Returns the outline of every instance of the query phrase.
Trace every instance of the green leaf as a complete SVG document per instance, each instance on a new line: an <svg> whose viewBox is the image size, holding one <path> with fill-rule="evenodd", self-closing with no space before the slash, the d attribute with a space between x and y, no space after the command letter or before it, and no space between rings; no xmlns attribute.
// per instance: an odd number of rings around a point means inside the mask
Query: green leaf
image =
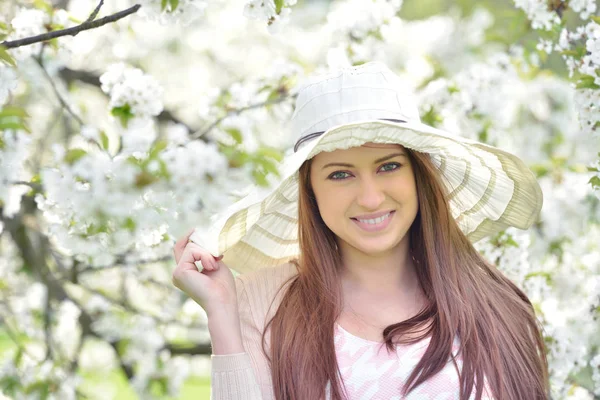
<svg viewBox="0 0 600 400"><path fill-rule="evenodd" d="M562 54L561 55L577 57L580 54L577 51L573 50L564 50L558 53Z"/></svg>
<svg viewBox="0 0 600 400"><path fill-rule="evenodd" d="M596 16L594 15L590 17L593 21L599 24L600 24L600 16Z"/></svg>
<svg viewBox="0 0 600 400"><path fill-rule="evenodd" d="M151 378L148 383L148 391L155 396L162 397L166 396L168 393L168 378L163 376L159 377Z"/></svg>
<svg viewBox="0 0 600 400"><path fill-rule="evenodd" d="M84 150L79 148L75 148L73 149L69 149L65 155L64 160L64 161L70 165L72 165L81 158L87 154L88 153Z"/></svg>
<svg viewBox="0 0 600 400"><path fill-rule="evenodd" d="M136 228L136 224L134 220L130 217L128 217L125 221L123 227L131 232L134 232Z"/></svg>
<svg viewBox="0 0 600 400"><path fill-rule="evenodd" d="M124 355L131 341L131 339L121 339L116 345L116 349L119 355Z"/></svg>
<svg viewBox="0 0 600 400"><path fill-rule="evenodd" d="M168 0L161 0L161 11L164 11L167 6L168 2Z"/></svg>
<svg viewBox="0 0 600 400"><path fill-rule="evenodd" d="M224 130L237 142L235 143L241 144L243 140L243 136L240 130L236 128L228 128Z"/></svg>
<svg viewBox="0 0 600 400"><path fill-rule="evenodd" d="M582 75L576 85L577 90L578 89L582 89L586 88L591 89L600 89L600 85L596 84L595 81L595 77L588 75Z"/></svg>
<svg viewBox="0 0 600 400"><path fill-rule="evenodd" d="M282 152L277 149L269 147L262 147L257 150L257 154L261 156L268 157L280 162L283 160L283 156Z"/></svg>
<svg viewBox="0 0 600 400"><path fill-rule="evenodd" d="M433 127L438 126L438 124L442 122L442 117L438 114L435 111L433 107L431 107L429 111L428 110L422 118L423 122Z"/></svg>
<svg viewBox="0 0 600 400"><path fill-rule="evenodd" d="M3 119L5 120L0 120L0 131L3 130L17 130L24 129L24 125L20 122L18 121Z"/></svg>
<svg viewBox="0 0 600 400"><path fill-rule="evenodd" d="M172 12L176 10L179 4L179 0L169 0L170 8L170 12Z"/></svg>
<svg viewBox="0 0 600 400"><path fill-rule="evenodd" d="M589 181L589 182L592 186L596 188L600 188L600 177L598 176L593 176Z"/></svg>
<svg viewBox="0 0 600 400"><path fill-rule="evenodd" d="M258 170L253 170L252 173L253 177L258 185L261 186L266 187L268 186L268 182L266 179L266 175L262 172Z"/></svg>
<svg viewBox="0 0 600 400"><path fill-rule="evenodd" d="M279 171L276 164L273 163L266 160L262 160L261 164L266 172L271 173L277 176L279 176Z"/></svg>
<svg viewBox="0 0 600 400"><path fill-rule="evenodd" d="M17 107L7 106L7 107L0 109L0 118L5 117L13 117L28 118L29 116L27 112L22 108Z"/></svg>
<svg viewBox="0 0 600 400"><path fill-rule="evenodd" d="M1 61L13 67L16 67L16 62L13 57L9 54L5 46L1 45L0 46L0 61Z"/></svg>
<svg viewBox="0 0 600 400"><path fill-rule="evenodd" d="M535 272L529 273L525 276L524 280L526 280L532 277L536 277L537 276L545 278L546 282L549 284L553 283L552 282L552 276L549 272L541 271L537 271Z"/></svg>
<svg viewBox="0 0 600 400"><path fill-rule="evenodd" d="M101 130L100 135L102 148L105 150L108 150L109 148L109 139L105 132Z"/></svg>
<svg viewBox="0 0 600 400"><path fill-rule="evenodd" d="M284 1L282 0L275 0L276 12L278 15L280 14L283 7Z"/></svg>
<svg viewBox="0 0 600 400"><path fill-rule="evenodd" d="M156 158L157 155L165 149L168 145L167 141L163 140L157 140L153 145L149 152L149 158L151 159Z"/></svg>
<svg viewBox="0 0 600 400"><path fill-rule="evenodd" d="M120 107L116 107L111 110L111 114L119 119L122 125L122 126L127 127L129 120L133 118L134 116L132 112L131 113L131 108L129 104L125 104L125 105Z"/></svg>
<svg viewBox="0 0 600 400"><path fill-rule="evenodd" d="M33 4L35 8L37 8L48 13L50 15L54 14L53 13L53 9L52 5L48 2L44 0L34 0Z"/></svg>

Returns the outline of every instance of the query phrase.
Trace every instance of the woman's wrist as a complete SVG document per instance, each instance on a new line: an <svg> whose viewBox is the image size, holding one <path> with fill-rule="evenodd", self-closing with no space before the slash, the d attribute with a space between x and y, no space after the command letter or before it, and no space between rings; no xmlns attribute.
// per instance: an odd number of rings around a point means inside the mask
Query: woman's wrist
<svg viewBox="0 0 600 400"><path fill-rule="evenodd" d="M239 317L237 312L221 312L208 317L208 327L211 339L212 351L213 355L219 355L236 354L245 352L243 345Z"/></svg>

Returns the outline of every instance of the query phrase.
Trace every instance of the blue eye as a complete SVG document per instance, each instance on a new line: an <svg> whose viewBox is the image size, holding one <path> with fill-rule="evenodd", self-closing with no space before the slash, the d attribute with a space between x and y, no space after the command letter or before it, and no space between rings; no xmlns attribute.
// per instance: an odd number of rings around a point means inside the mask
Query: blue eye
<svg viewBox="0 0 600 400"><path fill-rule="evenodd" d="M388 164L384 164L381 168L382 171L387 172L395 170L399 168L401 164L397 163L386 163Z"/></svg>
<svg viewBox="0 0 600 400"><path fill-rule="evenodd" d="M334 172L328 176L328 179L333 180L337 180L339 181L344 180L351 176L352 175L348 172L344 171L336 171ZM390 172L400 168L401 164L395 162L391 162L389 163L383 164L380 169L381 172Z"/></svg>
<svg viewBox="0 0 600 400"><path fill-rule="evenodd" d="M347 172L341 171L336 171L328 176L328 179L335 180L341 180L346 179L349 174Z"/></svg>

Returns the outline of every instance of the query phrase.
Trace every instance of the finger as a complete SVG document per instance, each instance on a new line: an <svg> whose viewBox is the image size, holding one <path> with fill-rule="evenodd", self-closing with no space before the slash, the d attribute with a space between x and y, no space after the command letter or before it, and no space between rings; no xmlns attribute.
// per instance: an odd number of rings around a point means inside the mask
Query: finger
<svg viewBox="0 0 600 400"><path fill-rule="evenodd" d="M219 269L218 262L223 256L219 256L219 258L213 256L212 254L202 247L190 241L185 248L193 248L200 251L202 260L204 267L210 270L215 270Z"/></svg>
<svg viewBox="0 0 600 400"><path fill-rule="evenodd" d="M186 269L197 269L196 262L201 261L203 268L207 270L214 270L215 266L211 255L205 250L199 246L193 243L189 243L184 250L182 255L181 262L182 263L187 265Z"/></svg>
<svg viewBox="0 0 600 400"><path fill-rule="evenodd" d="M174 254L176 261L176 263L178 263L182 253L187 244L189 240L189 238L194 231L196 229L192 228L180 239L175 243L174 250Z"/></svg>

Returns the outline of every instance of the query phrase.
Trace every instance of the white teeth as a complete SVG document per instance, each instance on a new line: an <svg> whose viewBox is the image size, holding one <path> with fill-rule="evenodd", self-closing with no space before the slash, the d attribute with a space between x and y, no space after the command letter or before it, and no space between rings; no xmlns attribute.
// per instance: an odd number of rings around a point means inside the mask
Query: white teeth
<svg viewBox="0 0 600 400"><path fill-rule="evenodd" d="M391 214L391 212L380 217L373 219L361 219L357 218L357 220L363 223L372 224L377 224L388 218Z"/></svg>

